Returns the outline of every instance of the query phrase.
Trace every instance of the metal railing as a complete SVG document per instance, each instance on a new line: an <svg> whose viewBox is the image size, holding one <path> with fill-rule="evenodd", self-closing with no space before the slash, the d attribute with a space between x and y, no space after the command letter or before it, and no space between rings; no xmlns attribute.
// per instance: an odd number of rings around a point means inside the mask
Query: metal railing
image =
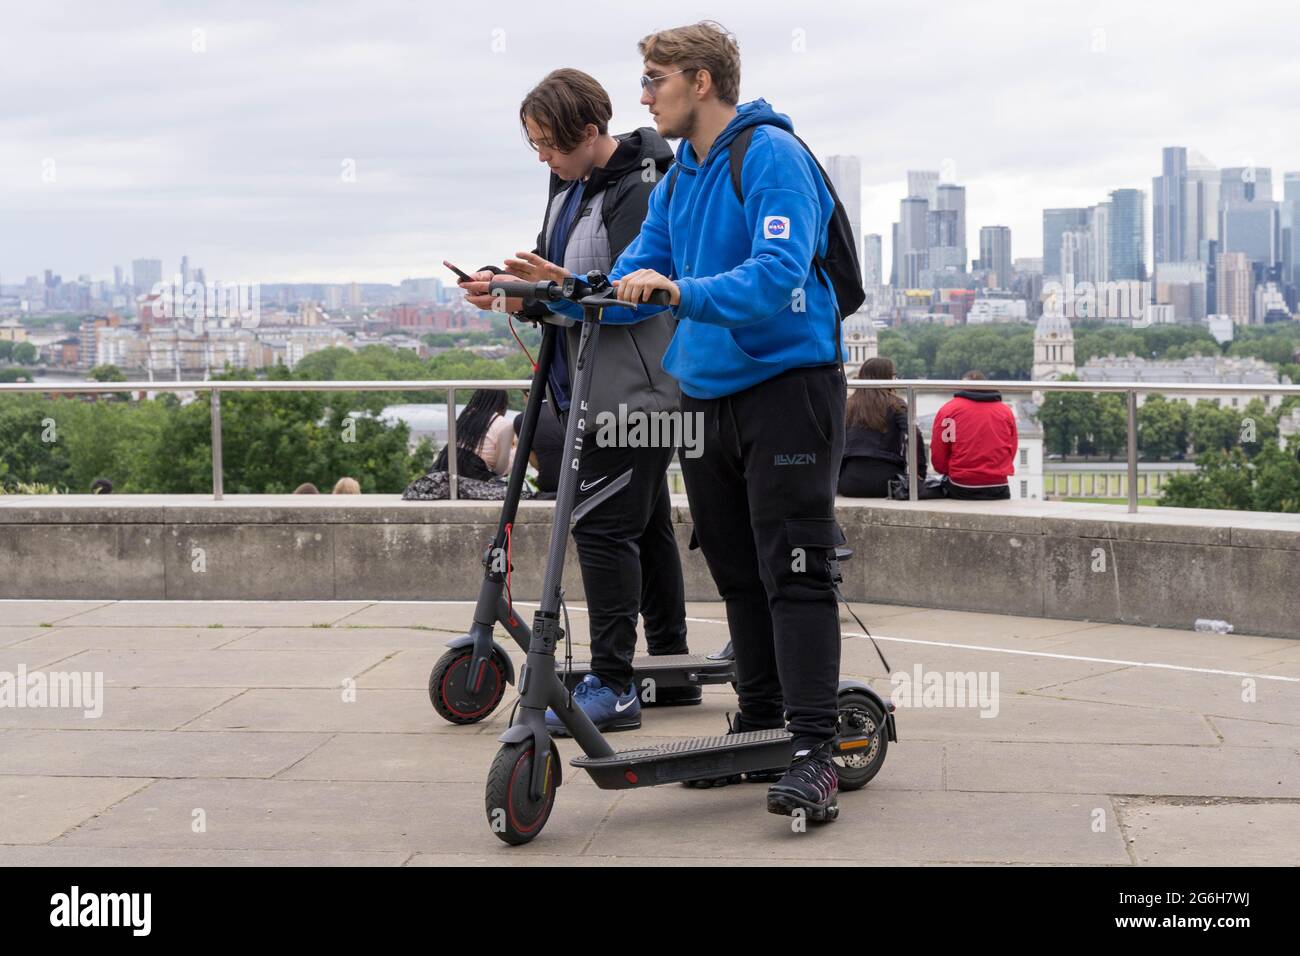
<svg viewBox="0 0 1300 956"><path fill-rule="evenodd" d="M451 500L457 500L456 422L456 392L462 390L528 390L531 380L460 380L344 381L284 380L265 381L233 380L178 382L122 382L0 383L0 394L29 393L194 392L211 391L212 492L214 500L222 500L221 392L245 391L323 391L327 392L446 391L448 465ZM1179 395L1194 397L1289 395L1300 396L1300 385L1266 385L1149 383L899 379L891 380L848 380L848 388L891 389L904 391L908 410L907 470L910 500L917 501L916 422L916 397L918 393L950 393L960 390L995 390L1004 395L1029 395L1034 393L1073 392L1126 395L1127 439L1128 512L1138 511L1137 395L1144 394Z"/></svg>

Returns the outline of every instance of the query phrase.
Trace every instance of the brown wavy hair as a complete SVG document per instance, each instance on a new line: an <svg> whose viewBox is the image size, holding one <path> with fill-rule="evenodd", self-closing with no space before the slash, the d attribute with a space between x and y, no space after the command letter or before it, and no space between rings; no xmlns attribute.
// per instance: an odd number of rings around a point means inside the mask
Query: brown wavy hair
<svg viewBox="0 0 1300 956"><path fill-rule="evenodd" d="M881 432L888 431L892 412L906 412L906 402L891 389L870 389L860 388L854 390L847 403L846 410L846 427L858 426ZM864 361L855 378L866 380L893 380L896 376L895 367L891 359L876 357Z"/></svg>
<svg viewBox="0 0 1300 956"><path fill-rule="evenodd" d="M609 96L600 83L588 74L577 69L563 68L551 72L527 94L520 106L520 122L527 137L526 119L530 118L547 131L553 148L563 153L569 153L583 142L587 125L595 125L600 135L606 135L612 114L612 106Z"/></svg>

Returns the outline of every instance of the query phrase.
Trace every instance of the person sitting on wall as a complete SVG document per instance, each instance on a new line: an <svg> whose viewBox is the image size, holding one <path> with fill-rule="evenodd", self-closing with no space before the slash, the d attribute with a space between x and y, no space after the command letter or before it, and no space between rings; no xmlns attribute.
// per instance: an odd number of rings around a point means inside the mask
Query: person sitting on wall
<svg viewBox="0 0 1300 956"><path fill-rule="evenodd" d="M838 495L850 497L888 497L891 493L890 485L902 478L906 468L907 403L892 389L856 389L847 401L845 447L838 480ZM896 377L894 363L887 358L877 357L865 361L855 376L860 379L891 380ZM915 430L918 480L923 480L927 473L925 444L919 426Z"/></svg>
<svg viewBox="0 0 1300 956"><path fill-rule="evenodd" d="M1014 471L1014 460L1018 444L1018 432L1014 414L997 390L985 388L960 389L936 414L932 431L931 454L933 470L944 475L947 498L973 500L1010 499L1008 478ZM987 379L982 372L971 370L962 377L968 381L982 381Z"/></svg>

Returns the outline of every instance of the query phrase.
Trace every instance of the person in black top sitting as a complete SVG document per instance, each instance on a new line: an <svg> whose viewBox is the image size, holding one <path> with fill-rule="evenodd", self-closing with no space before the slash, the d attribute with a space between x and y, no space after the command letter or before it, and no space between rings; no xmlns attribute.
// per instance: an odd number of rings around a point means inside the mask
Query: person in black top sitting
<svg viewBox="0 0 1300 956"><path fill-rule="evenodd" d="M549 401L543 401L539 414L529 458L531 464L537 469L536 484L539 493L536 497L543 499L553 499L557 488L564 441L564 429ZM520 434L523 422L523 414L515 416L513 425L516 436Z"/></svg>
<svg viewBox="0 0 1300 956"><path fill-rule="evenodd" d="M906 467L907 403L891 389L860 389L853 390L845 408L846 438L838 485L838 495L850 497L889 497L889 482L899 479ZM866 360L857 374L858 379L891 380L895 378L895 368L891 360L878 357ZM926 478L926 447L918 427L915 434L917 454L918 482Z"/></svg>

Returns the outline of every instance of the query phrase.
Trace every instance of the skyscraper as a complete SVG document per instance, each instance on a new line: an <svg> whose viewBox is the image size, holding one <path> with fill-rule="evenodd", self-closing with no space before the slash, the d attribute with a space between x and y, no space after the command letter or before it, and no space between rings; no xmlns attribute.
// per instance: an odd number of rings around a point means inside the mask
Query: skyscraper
<svg viewBox="0 0 1300 956"><path fill-rule="evenodd" d="M900 218L895 252L898 284L903 288L918 288L921 283L921 273L929 268L927 244L927 224L929 204L925 198L909 196L900 202Z"/></svg>
<svg viewBox="0 0 1300 956"><path fill-rule="evenodd" d="M860 247L861 237L861 174L859 157L850 155L832 155L827 158L825 168L839 198L845 209L853 234L855 249Z"/></svg>
<svg viewBox="0 0 1300 956"><path fill-rule="evenodd" d="M1234 325L1244 325L1250 323L1253 300L1253 274L1249 260L1243 253L1220 253L1217 258L1216 267L1217 280L1216 314L1231 316Z"/></svg>
<svg viewBox="0 0 1300 956"><path fill-rule="evenodd" d="M1265 279L1270 271L1281 262L1281 203L1258 199L1254 201L1232 201L1223 203L1220 219L1220 250L1225 253L1243 253L1252 264L1260 280Z"/></svg>
<svg viewBox="0 0 1300 956"><path fill-rule="evenodd" d="M1221 192L1221 171L1199 153L1193 149L1188 155L1184 200L1185 214L1185 231L1182 246L1185 259L1211 263L1214 254L1210 250L1210 243L1218 240L1218 214Z"/></svg>
<svg viewBox="0 0 1300 956"><path fill-rule="evenodd" d="M1111 277L1110 254L1110 233L1111 205L1108 201L1089 208L1089 273L1082 277L1091 282L1098 283L1109 281Z"/></svg>
<svg viewBox="0 0 1300 956"><path fill-rule="evenodd" d="M1137 189L1120 189L1111 192L1108 253L1109 264L1107 281L1142 280L1146 279L1145 260L1145 192Z"/></svg>
<svg viewBox="0 0 1300 956"><path fill-rule="evenodd" d="M1093 280L1094 271L1091 259L1092 248L1091 233L1086 229L1065 231L1062 235L1060 258L1061 278L1068 288L1073 288L1076 283Z"/></svg>
<svg viewBox="0 0 1300 956"><path fill-rule="evenodd" d="M1282 225L1284 231L1283 256L1283 281L1300 288L1300 172L1285 172L1283 186Z"/></svg>
<svg viewBox="0 0 1300 956"><path fill-rule="evenodd" d="M137 259L132 261L132 281L136 294L148 295L152 290L154 286L162 281L162 261L157 259Z"/></svg>
<svg viewBox="0 0 1300 956"><path fill-rule="evenodd" d="M1165 147L1162 154L1162 175L1153 178L1153 251L1155 264L1184 261L1188 258L1184 245L1187 229L1187 151L1185 147Z"/></svg>
<svg viewBox="0 0 1300 956"><path fill-rule="evenodd" d="M979 242L981 266L992 274L998 289L1010 289L1012 276L1011 230L1005 226L995 225L982 227L979 234Z"/></svg>
<svg viewBox="0 0 1300 956"><path fill-rule="evenodd" d="M942 265L935 264L935 254L931 252L931 269L955 265L960 272L965 272L967 267L966 198L965 187L950 183L939 183L935 189L935 199L931 206L933 210L944 212L955 212L955 219L950 230L950 242L938 256Z"/></svg>
<svg viewBox="0 0 1300 956"><path fill-rule="evenodd" d="M863 249L864 287L868 291L881 288L882 280L883 257L882 252L882 237L878 234L872 233L864 237Z"/></svg>
<svg viewBox="0 0 1300 956"><path fill-rule="evenodd" d="M1084 208L1059 208L1043 210L1043 267L1042 272L1045 278L1062 278L1060 257L1062 234L1068 230L1075 230L1088 227L1088 210Z"/></svg>
<svg viewBox="0 0 1300 956"><path fill-rule="evenodd" d="M909 170L907 174L908 186L908 196L925 199L932 208L938 199L936 194L939 181L939 171L921 171Z"/></svg>
<svg viewBox="0 0 1300 956"><path fill-rule="evenodd" d="M1224 205L1233 202L1267 201L1272 199L1271 169L1267 167L1229 167L1221 170L1221 184L1220 203Z"/></svg>

